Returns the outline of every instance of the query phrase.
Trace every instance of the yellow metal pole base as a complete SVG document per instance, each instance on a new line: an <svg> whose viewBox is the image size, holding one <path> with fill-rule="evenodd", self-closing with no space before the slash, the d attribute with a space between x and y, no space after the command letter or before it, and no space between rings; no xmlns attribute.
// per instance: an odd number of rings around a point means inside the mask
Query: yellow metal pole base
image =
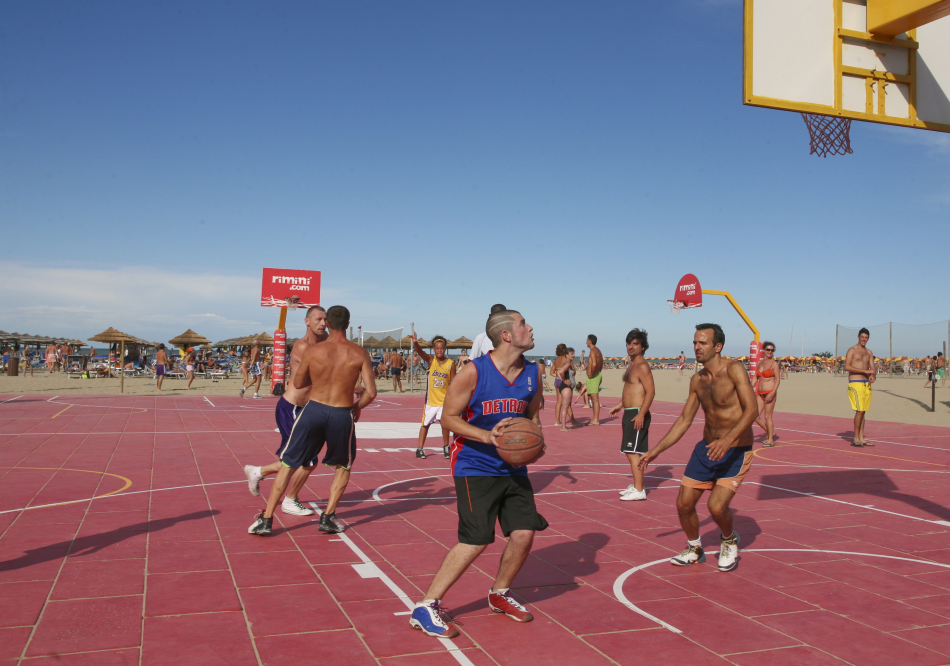
<svg viewBox="0 0 950 666"><path fill-rule="evenodd" d="M730 303L743 320L749 327L753 333L755 342L760 342L760 335L759 331L734 298L728 291L712 290L703 289L701 294L708 295L718 295L726 297Z"/></svg>

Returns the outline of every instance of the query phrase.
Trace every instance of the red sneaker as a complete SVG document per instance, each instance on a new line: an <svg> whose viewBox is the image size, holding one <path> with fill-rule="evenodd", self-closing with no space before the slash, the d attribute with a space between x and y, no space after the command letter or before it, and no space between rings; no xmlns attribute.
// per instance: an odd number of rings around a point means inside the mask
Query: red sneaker
<svg viewBox="0 0 950 666"><path fill-rule="evenodd" d="M529 622L534 619L532 614L521 604L512 597L510 590L502 594L494 592L490 590L488 596L488 603L491 610L497 613L503 613L512 619L519 622Z"/></svg>

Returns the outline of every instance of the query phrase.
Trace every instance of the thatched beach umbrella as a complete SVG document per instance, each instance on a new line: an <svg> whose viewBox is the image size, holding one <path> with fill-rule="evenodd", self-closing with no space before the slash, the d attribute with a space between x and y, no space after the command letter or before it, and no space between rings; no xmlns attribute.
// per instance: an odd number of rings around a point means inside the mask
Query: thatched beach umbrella
<svg viewBox="0 0 950 666"><path fill-rule="evenodd" d="M473 344L471 340L463 336L459 338L448 343L447 349L471 349Z"/></svg>
<svg viewBox="0 0 950 666"><path fill-rule="evenodd" d="M120 393L124 393L124 354L126 342L136 342L137 339L111 327L96 336L91 336L88 340L107 343L120 343L120 357L119 361L120 379Z"/></svg>
<svg viewBox="0 0 950 666"><path fill-rule="evenodd" d="M189 329L183 333L176 337L169 340L169 343L176 346L182 346L186 347L191 346L199 346L203 344L210 344L210 340L196 333L193 330Z"/></svg>

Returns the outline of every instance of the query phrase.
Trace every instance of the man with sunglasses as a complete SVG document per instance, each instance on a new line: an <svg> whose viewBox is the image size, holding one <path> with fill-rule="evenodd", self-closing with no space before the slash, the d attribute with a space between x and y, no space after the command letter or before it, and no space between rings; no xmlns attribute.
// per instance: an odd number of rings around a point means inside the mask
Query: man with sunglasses
<svg viewBox="0 0 950 666"><path fill-rule="evenodd" d="M763 344L764 359L759 362L756 371L756 380L755 384L757 405L760 417L756 419L755 423L766 432L766 439L762 446L770 447L774 446L774 427L772 416L775 407L778 389L781 379L781 369L774 357L775 349L775 344L766 340Z"/></svg>

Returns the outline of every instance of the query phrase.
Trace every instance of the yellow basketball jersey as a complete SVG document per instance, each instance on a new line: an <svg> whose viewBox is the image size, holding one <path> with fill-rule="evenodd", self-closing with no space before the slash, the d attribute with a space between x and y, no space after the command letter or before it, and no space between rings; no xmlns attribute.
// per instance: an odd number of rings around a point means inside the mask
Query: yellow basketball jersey
<svg viewBox="0 0 950 666"><path fill-rule="evenodd" d="M450 371L454 361L447 357L441 364L434 355L431 360L428 376L426 404L430 406L443 406L447 388L449 381Z"/></svg>

